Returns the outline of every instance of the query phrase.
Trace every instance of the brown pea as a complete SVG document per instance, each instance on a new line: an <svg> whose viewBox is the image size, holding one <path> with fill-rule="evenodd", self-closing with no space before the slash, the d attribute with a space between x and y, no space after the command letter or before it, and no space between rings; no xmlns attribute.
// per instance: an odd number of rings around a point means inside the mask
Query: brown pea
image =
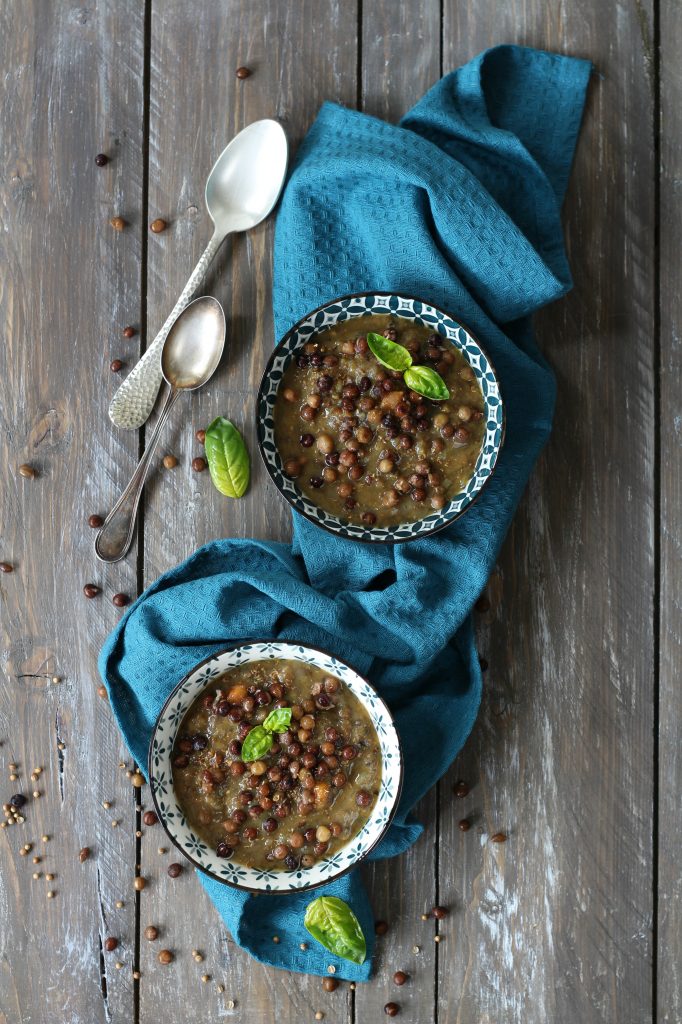
<svg viewBox="0 0 682 1024"><path fill-rule="evenodd" d="M116 373L120 371L123 368L124 364L120 359L116 358L110 364L110 371Z"/></svg>
<svg viewBox="0 0 682 1024"><path fill-rule="evenodd" d="M191 465L192 469L196 472L203 472L206 468L206 462L203 458L199 456L192 459Z"/></svg>
<svg viewBox="0 0 682 1024"><path fill-rule="evenodd" d="M405 984L408 979L408 975L403 971L396 971L393 976L393 980L396 985L401 986Z"/></svg>
<svg viewBox="0 0 682 1024"><path fill-rule="evenodd" d="M83 588L83 592L85 597L91 599L97 596L101 592L99 587L93 584L87 583Z"/></svg>
<svg viewBox="0 0 682 1024"><path fill-rule="evenodd" d="M177 878L182 872L182 866L178 863L171 863L167 869L167 873L169 877L173 878Z"/></svg>
<svg viewBox="0 0 682 1024"><path fill-rule="evenodd" d="M126 339L130 339L136 335L136 329L131 325L129 325L124 327L123 331L123 335Z"/></svg>
<svg viewBox="0 0 682 1024"><path fill-rule="evenodd" d="M337 492L341 498L349 498L353 493L353 487L351 483L347 482L343 482L337 487Z"/></svg>
<svg viewBox="0 0 682 1024"><path fill-rule="evenodd" d="M35 468L28 464L21 464L18 469L19 475L27 479L34 479L37 475Z"/></svg>
<svg viewBox="0 0 682 1024"><path fill-rule="evenodd" d="M155 941L158 937L159 932L157 927L150 925L145 928L144 933L144 937L149 941Z"/></svg>
<svg viewBox="0 0 682 1024"><path fill-rule="evenodd" d="M498 844L506 842L507 838L506 834L502 832L497 832L491 836L491 842Z"/></svg>
<svg viewBox="0 0 682 1024"><path fill-rule="evenodd" d="M381 495L382 504L386 507L390 508L398 505L400 498L394 489L386 491Z"/></svg>
<svg viewBox="0 0 682 1024"><path fill-rule="evenodd" d="M198 429L195 433L195 438L200 444L204 444L205 442L206 431L203 429Z"/></svg>
<svg viewBox="0 0 682 1024"><path fill-rule="evenodd" d="M96 514L91 514L88 519L88 524L91 528L95 529L99 529L103 525L104 521L103 517Z"/></svg>
<svg viewBox="0 0 682 1024"><path fill-rule="evenodd" d="M348 478L353 481L358 480L364 475L364 469L359 465L351 465L348 469Z"/></svg>
<svg viewBox="0 0 682 1024"><path fill-rule="evenodd" d="M299 415L303 419L307 421L311 421L316 417L317 411L310 405L306 403L301 407Z"/></svg>
<svg viewBox="0 0 682 1024"><path fill-rule="evenodd" d="M0 562L0 572L4 574L11 574L13 571L13 567L10 563L6 562Z"/></svg>
<svg viewBox="0 0 682 1024"><path fill-rule="evenodd" d="M453 788L454 795L460 798L466 797L470 793L470 788L468 784L463 780L459 780Z"/></svg>
<svg viewBox="0 0 682 1024"><path fill-rule="evenodd" d="M385 1004L384 1009L385 1014L392 1017L397 1015L399 1012L399 1005L393 1002L388 1002L390 1003Z"/></svg>
<svg viewBox="0 0 682 1024"><path fill-rule="evenodd" d="M372 802L372 798L371 794L364 790L360 790L356 795L356 804L360 807L364 808L369 806Z"/></svg>
<svg viewBox="0 0 682 1024"><path fill-rule="evenodd" d="M471 827L471 823L468 818L464 818L459 821L458 826L459 830L463 832L468 831Z"/></svg>
<svg viewBox="0 0 682 1024"><path fill-rule="evenodd" d="M166 230L168 225L166 221L162 218L157 218L150 224L150 228L153 233L161 233Z"/></svg>
<svg viewBox="0 0 682 1024"><path fill-rule="evenodd" d="M470 407L463 405L458 408L457 414L460 420L467 422L472 418L472 410Z"/></svg>
<svg viewBox="0 0 682 1024"><path fill-rule="evenodd" d="M145 878L141 876L136 876L134 880L134 889L137 891L141 891L145 888L147 883Z"/></svg>
<svg viewBox="0 0 682 1024"><path fill-rule="evenodd" d="M288 855L290 851L288 845L281 843L274 848L273 853L275 859L280 860L284 860Z"/></svg>
<svg viewBox="0 0 682 1024"><path fill-rule="evenodd" d="M305 844L305 839L303 833L299 831L294 831L289 837L289 844L292 849L299 849Z"/></svg>
<svg viewBox="0 0 682 1024"><path fill-rule="evenodd" d="M330 434L322 433L317 438L316 447L317 445L318 450L324 454L330 454L334 451L335 445L334 439Z"/></svg>
<svg viewBox="0 0 682 1024"><path fill-rule="evenodd" d="M325 977L322 981L322 985L323 989L327 992L332 992L336 990L339 985L339 981L335 978L329 977Z"/></svg>
<svg viewBox="0 0 682 1024"><path fill-rule="evenodd" d="M336 470L332 467L325 467L322 471L322 476L323 480L327 483L335 482L338 478L338 474Z"/></svg>
<svg viewBox="0 0 682 1024"><path fill-rule="evenodd" d="M284 471L287 476L293 479L297 478L300 474L302 468L299 460L295 458L289 458L284 463Z"/></svg>
<svg viewBox="0 0 682 1024"><path fill-rule="evenodd" d="M109 222L112 227L117 231L123 231L126 226L126 221L120 216L116 216L111 218Z"/></svg>
<svg viewBox="0 0 682 1024"><path fill-rule="evenodd" d="M294 390L289 387L287 387L282 390L282 397L287 401L292 402L296 401L298 396Z"/></svg>
<svg viewBox="0 0 682 1024"><path fill-rule="evenodd" d="M159 962L164 965L170 964L174 959L174 955L170 950L164 949L159 952L157 958Z"/></svg>
<svg viewBox="0 0 682 1024"><path fill-rule="evenodd" d="M144 813L143 818L143 822L146 826L150 827L154 825L158 822L158 818L155 812L151 810L149 810Z"/></svg>
<svg viewBox="0 0 682 1024"><path fill-rule="evenodd" d="M311 406L313 409L317 410L321 407L322 399L320 395L316 393L314 393L307 397L307 404Z"/></svg>
<svg viewBox="0 0 682 1024"><path fill-rule="evenodd" d="M127 606L130 602L130 598L126 594L122 593L115 593L112 598L112 603L117 607L123 607Z"/></svg>
<svg viewBox="0 0 682 1024"><path fill-rule="evenodd" d="M449 911L446 907L438 905L433 908L431 912L433 917L439 920L441 920L448 916Z"/></svg>
<svg viewBox="0 0 682 1024"><path fill-rule="evenodd" d="M81 849L79 853L79 862L84 863L90 856L91 852L90 848L86 846Z"/></svg>
<svg viewBox="0 0 682 1024"><path fill-rule="evenodd" d="M347 777L343 772L339 771L334 775L332 779L332 783L335 788L341 788L345 785L347 781Z"/></svg>
<svg viewBox="0 0 682 1024"><path fill-rule="evenodd" d="M170 454L166 454L163 458L163 466L167 469L171 469L175 468L178 464L178 460L174 455Z"/></svg>
<svg viewBox="0 0 682 1024"><path fill-rule="evenodd" d="M244 66L240 66L236 71L236 76L239 80L243 80L251 76L251 71L248 67Z"/></svg>
<svg viewBox="0 0 682 1024"><path fill-rule="evenodd" d="M430 500L431 507L436 510L440 510L444 507L446 503L446 499L441 495L433 495Z"/></svg>
<svg viewBox="0 0 682 1024"><path fill-rule="evenodd" d="M107 937L103 944L105 951L110 952L114 951L118 946L118 939L114 937Z"/></svg>
<svg viewBox="0 0 682 1024"><path fill-rule="evenodd" d="M470 438L469 431L465 427L461 426L455 429L453 435L456 440L462 444L467 443Z"/></svg>
<svg viewBox="0 0 682 1024"><path fill-rule="evenodd" d="M318 856L322 856L327 851L329 844L328 842L316 842L313 847L314 853Z"/></svg>
<svg viewBox="0 0 682 1024"><path fill-rule="evenodd" d="M375 923L375 935L385 935L388 931L388 923L383 920L377 920Z"/></svg>

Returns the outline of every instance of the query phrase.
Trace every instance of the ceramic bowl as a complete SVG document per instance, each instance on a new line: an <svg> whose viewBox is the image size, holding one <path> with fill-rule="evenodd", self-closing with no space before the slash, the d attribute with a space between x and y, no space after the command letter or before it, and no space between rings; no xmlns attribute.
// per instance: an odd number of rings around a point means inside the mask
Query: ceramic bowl
<svg viewBox="0 0 682 1024"><path fill-rule="evenodd" d="M260 451L266 467L278 490L293 508L315 524L337 535L358 541L380 543L399 543L426 536L449 525L466 511L476 499L493 473L504 438L504 410L498 381L490 359L470 331L451 315L419 299L392 294L367 293L340 298L313 311L301 320L282 338L269 359L260 385L257 404L257 434ZM486 430L482 447L472 476L462 490L441 510L432 512L415 522L380 528L348 523L318 507L300 491L295 481L285 475L274 437L274 411L276 395L286 368L293 356L317 333L347 318L389 313L428 327L444 336L461 351L475 374L485 400Z"/></svg>
<svg viewBox="0 0 682 1024"><path fill-rule="evenodd" d="M402 785L403 763L399 739L392 717L386 705L369 683L348 665L321 649L288 642L251 641L220 652L195 666L172 691L158 717L151 739L148 764L151 793L156 812L170 840L199 869L221 882L247 891L279 893L309 889L326 884L350 870L376 846L388 828L396 809ZM216 677L230 668L250 662L283 658L315 666L342 680L366 708L379 739L382 762L382 777L378 797L370 818L359 833L339 851L306 870L265 870L248 868L235 861L217 857L214 850L192 830L175 796L172 781L171 756L176 737L185 716L194 701Z"/></svg>

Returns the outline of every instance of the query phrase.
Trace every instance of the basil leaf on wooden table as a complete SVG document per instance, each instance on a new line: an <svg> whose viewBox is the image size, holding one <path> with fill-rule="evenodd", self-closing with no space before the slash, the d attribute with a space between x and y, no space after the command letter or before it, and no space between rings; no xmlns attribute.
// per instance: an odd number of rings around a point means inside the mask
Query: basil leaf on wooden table
<svg viewBox="0 0 682 1024"><path fill-rule="evenodd" d="M361 965L366 958L366 941L358 920L348 904L336 897L322 896L310 903L306 910L304 925L308 932L329 951L338 956Z"/></svg>
<svg viewBox="0 0 682 1024"><path fill-rule="evenodd" d="M450 397L449 389L438 373L429 367L419 365L407 369L404 374L405 383L410 389L432 400L441 401Z"/></svg>
<svg viewBox="0 0 682 1024"><path fill-rule="evenodd" d="M292 709L290 708L279 708L272 711L266 718L262 724L264 729L270 733L282 733L287 731L291 722L292 713Z"/></svg>
<svg viewBox="0 0 682 1024"><path fill-rule="evenodd" d="M265 729L262 725L257 725L249 732L243 742L241 753L241 758L243 762L249 762L257 760L266 755L272 747L273 741L272 734Z"/></svg>
<svg viewBox="0 0 682 1024"><path fill-rule="evenodd" d="M205 451L213 484L222 494L234 498L242 497L248 487L250 475L250 460L243 438L231 421L223 417L217 417L206 430L205 439Z"/></svg>
<svg viewBox="0 0 682 1024"><path fill-rule="evenodd" d="M373 354L380 363L390 369L400 371L407 370L412 364L412 358L410 353L405 347L382 336L374 333L367 333L367 340L368 345Z"/></svg>

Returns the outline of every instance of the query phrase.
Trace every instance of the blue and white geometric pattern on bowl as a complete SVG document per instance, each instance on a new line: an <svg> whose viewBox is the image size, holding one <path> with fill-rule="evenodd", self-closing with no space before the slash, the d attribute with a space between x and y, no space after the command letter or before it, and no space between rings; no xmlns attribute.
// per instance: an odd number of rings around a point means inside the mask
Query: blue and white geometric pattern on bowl
<svg viewBox="0 0 682 1024"><path fill-rule="evenodd" d="M171 840L197 867L226 884L258 892L284 892L311 888L325 884L348 871L371 851L386 831L395 812L402 787L403 762L399 739L391 714L383 701L368 683L349 666L323 650L290 642L255 640L221 652L195 666L171 693L160 714L151 739L148 764L151 793L158 816ZM377 801L368 822L354 839L330 858L318 862L311 869L287 871L252 869L225 858L218 858L213 850L190 828L173 790L171 758L176 737L185 715L194 701L216 676L238 665L274 659L298 661L319 668L334 675L343 682L365 707L378 735L382 762L382 774Z"/></svg>
<svg viewBox="0 0 682 1024"><path fill-rule="evenodd" d="M493 473L504 438L504 410L498 380L488 356L469 330L447 313L419 299L392 294L367 293L340 298L310 313L287 333L274 350L263 374L257 402L257 432L259 447L266 467L276 486L292 507L314 523L340 536L364 542L397 543L425 536L443 528L463 514L476 498ZM295 481L285 475L274 437L274 410L276 397L284 372L295 353L315 334L341 321L374 314L393 314L430 328L448 339L465 357L474 372L485 401L486 432L473 474L463 489L441 509L415 522L380 528L345 522L315 505L302 494Z"/></svg>

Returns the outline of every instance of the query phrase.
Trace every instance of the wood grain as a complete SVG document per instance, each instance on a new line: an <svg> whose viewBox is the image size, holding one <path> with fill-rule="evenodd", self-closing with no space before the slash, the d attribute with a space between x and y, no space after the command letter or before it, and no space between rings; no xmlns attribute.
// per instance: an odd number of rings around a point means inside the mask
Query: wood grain
<svg viewBox="0 0 682 1024"><path fill-rule="evenodd" d="M474 790L464 803L477 826L462 837L456 829L460 800L441 806L442 844L463 851L463 869L453 874L444 858L441 892L461 893L462 905L439 969L439 1024L508 1020L645 1024L652 1012L653 629L654 561L654 166L650 7L578 3L552 8L540 3L459 5L446 0L444 11L444 70L497 41L516 42L592 58L596 65L565 211L566 231L576 290L538 318L537 332L559 379L554 433L516 518L491 586L492 611L481 623L480 644L490 663L483 707L475 733L450 776L469 778ZM489 836L500 829L510 836L506 844L491 844Z"/></svg>
<svg viewBox="0 0 682 1024"><path fill-rule="evenodd" d="M105 570L96 561L86 515L103 509L133 470L138 438L111 432L105 412L113 383L109 360L135 350L136 342L122 347L121 327L139 321L143 26L138 4L85 5L27 2L0 7L0 65L3 69L0 292L3 343L0 347L0 558L16 566L13 574L0 577L1 660L0 753L4 802L13 792L42 793L26 806L26 823L0 832L0 1020L4 1023L132 1021L134 1010L132 967L135 949L135 902L132 888L135 816L133 791L118 763L125 754L107 704L97 696L96 656L100 643L119 615L109 599L114 591L135 592L135 561ZM120 236L107 223L113 214L122 214L131 224ZM120 938L119 950L100 957L101 941L112 935ZM103 588L100 598L86 601L81 587L90 580ZM23 462L36 466L38 478L26 481L16 471ZM112 162L100 170L93 162L99 149L110 153ZM8 763L19 763L20 779L8 782ZM45 768L36 787L28 777L33 767ZM93 855L82 865L77 854L87 844ZM18 856L24 843L33 843L32 856Z"/></svg>
<svg viewBox="0 0 682 1024"><path fill-rule="evenodd" d="M682 25L678 3L666 2L660 8L660 290L658 294L660 322L660 488L659 555L660 573L658 763L658 848L657 1023L668 1024L682 1020L682 876L679 839L682 832L682 810L679 799L682 788L682 757L679 744L682 733L682 698L680 692L680 670L682 666L682 554L680 543L680 511L682 507L682 419L680 415L680 382L682 378L682 303L679 286L679 241L682 231L681 189L682 177L682 75L678 58L682 44Z"/></svg>
<svg viewBox="0 0 682 1024"><path fill-rule="evenodd" d="M214 0L194 9L176 1L154 4L151 27L150 178L148 219L163 215L172 225L166 233L150 238L147 285L150 337L162 322L210 234L203 204L204 182L215 159L229 139L248 123L263 117L281 118L294 151L325 97L354 105L356 95L357 39L354 4L314 0L296 5ZM204 542L224 536L288 537L291 514L263 472L255 441L254 396L274 341L271 305L273 222L272 218L248 234L227 241L206 287L223 302L228 321L227 355L213 383L176 411L167 446L181 461L176 470L157 473L148 490L145 511L145 580L149 582ZM148 967L141 982L140 1020L175 1016L178 1007L196 999L211 1019L226 1017L255 1024L307 1020L317 1008L334 1009L336 1020L350 1019L351 995L346 985L331 996L323 993L320 979L291 975L262 967L234 944L197 879L188 871L175 882L164 876L169 858L156 854L158 835L147 833L142 839L144 869L157 881L143 904L142 928L150 915L163 923L167 940L178 956L171 986L166 973ZM189 463L201 451L192 434L218 414L228 415L244 433L252 458L252 482L248 494L238 502L226 499L212 487L208 473L192 474ZM226 989L222 994L199 980L204 970ZM244 81L236 80L235 69L245 64L253 75ZM206 957L200 967L191 960L191 949L202 949ZM233 1012L225 1008L230 997L239 1003ZM154 952L142 950L147 964Z"/></svg>

